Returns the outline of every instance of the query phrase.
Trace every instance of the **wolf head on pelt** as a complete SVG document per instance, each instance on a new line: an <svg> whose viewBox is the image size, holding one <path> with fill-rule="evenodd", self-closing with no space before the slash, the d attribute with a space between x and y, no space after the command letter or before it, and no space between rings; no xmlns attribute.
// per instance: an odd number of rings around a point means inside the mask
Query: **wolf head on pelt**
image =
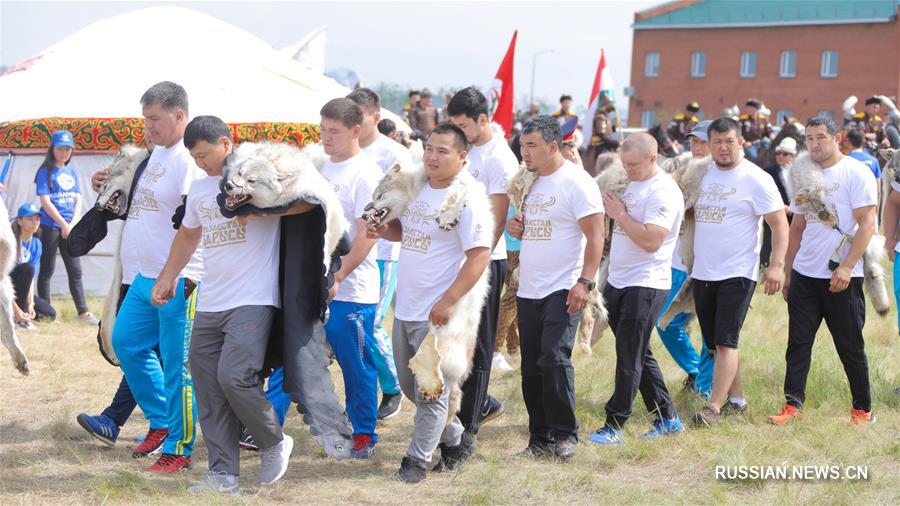
<svg viewBox="0 0 900 506"><path fill-rule="evenodd" d="M134 175L138 166L148 155L148 150L134 145L122 145L111 165L107 168L108 176L101 189L95 205L96 210L107 210L119 216L124 216L127 212L127 204Z"/></svg>
<svg viewBox="0 0 900 506"><path fill-rule="evenodd" d="M281 143L243 143L236 147L227 160L223 172L222 189L224 193L224 211L245 215L243 207L256 215L271 212L283 212L300 201L322 205L326 216L325 260L329 259L344 232L350 228L343 215L340 204L331 185L319 172L327 157L319 144L309 145L302 150L292 145Z"/></svg>
<svg viewBox="0 0 900 506"><path fill-rule="evenodd" d="M416 170L396 164L393 168L387 171L373 192L373 201L367 206L362 218L370 224L375 224L376 217L381 224L385 224L394 219L398 219L409 201L416 196L428 179L424 170Z"/></svg>
<svg viewBox="0 0 900 506"><path fill-rule="evenodd" d="M894 181L900 183L900 149L887 148L878 150L879 157L887 161L883 169L883 171L889 181Z"/></svg>

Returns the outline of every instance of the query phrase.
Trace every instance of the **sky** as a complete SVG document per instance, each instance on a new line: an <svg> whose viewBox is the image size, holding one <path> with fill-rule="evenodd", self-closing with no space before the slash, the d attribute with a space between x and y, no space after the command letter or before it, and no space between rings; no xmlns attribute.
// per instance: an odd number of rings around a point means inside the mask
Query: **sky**
<svg viewBox="0 0 900 506"><path fill-rule="evenodd" d="M336 2L121 2L49 2L0 0L0 65L13 66L100 19L153 5L177 5L202 12L249 31L278 49L299 41L309 32L325 24L328 31L326 69L347 68L355 70L367 85L383 82L435 90L442 87L489 86L508 47L513 31L519 30L515 61L515 89L517 105L530 94L534 67L534 95L555 104L563 91L572 95L576 105L586 106L599 58L600 48L605 48L620 107L628 107L622 90L629 83L633 13L657 5L662 1L518 2ZM149 37L166 35L163 27L147 27ZM536 51L554 50L537 56L537 65L533 66Z"/></svg>

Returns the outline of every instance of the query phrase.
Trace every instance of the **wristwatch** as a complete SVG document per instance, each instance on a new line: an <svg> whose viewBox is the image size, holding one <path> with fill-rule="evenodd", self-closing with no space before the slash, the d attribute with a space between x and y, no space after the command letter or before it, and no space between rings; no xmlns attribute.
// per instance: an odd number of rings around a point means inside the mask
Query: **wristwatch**
<svg viewBox="0 0 900 506"><path fill-rule="evenodd" d="M582 277L577 279L577 283L579 283L585 285L589 291L593 291L594 290L596 286L596 282L592 280L585 278Z"/></svg>

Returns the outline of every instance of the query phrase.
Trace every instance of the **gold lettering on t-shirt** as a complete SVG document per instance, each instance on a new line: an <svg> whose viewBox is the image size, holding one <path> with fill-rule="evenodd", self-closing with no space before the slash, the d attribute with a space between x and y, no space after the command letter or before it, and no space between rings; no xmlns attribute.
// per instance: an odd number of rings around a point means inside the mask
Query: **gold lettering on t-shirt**
<svg viewBox="0 0 900 506"><path fill-rule="evenodd" d="M701 189L699 193L698 203L695 205L694 210L695 221L700 223L723 224L726 218L728 208L725 206L713 205L713 203L723 202L737 193L736 187L727 187L719 183L714 183ZM710 204L701 204L700 201L705 201Z"/></svg>
<svg viewBox="0 0 900 506"><path fill-rule="evenodd" d="M144 186L137 186L129 208L128 219L139 219L142 212L159 212L159 206L155 196L154 191Z"/></svg>
<svg viewBox="0 0 900 506"><path fill-rule="evenodd" d="M420 230L408 226L403 228L401 248L404 249L421 253L427 253L430 247L432 240L431 235Z"/></svg>
<svg viewBox="0 0 900 506"><path fill-rule="evenodd" d="M233 219L226 222L203 226L203 242L204 248L209 249L235 244L245 243L247 238L246 230L246 226Z"/></svg>

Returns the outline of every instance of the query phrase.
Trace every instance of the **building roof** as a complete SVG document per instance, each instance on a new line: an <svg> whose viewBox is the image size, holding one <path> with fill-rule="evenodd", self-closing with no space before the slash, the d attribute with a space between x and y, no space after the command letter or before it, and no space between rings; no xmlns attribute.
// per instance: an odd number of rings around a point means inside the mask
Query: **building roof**
<svg viewBox="0 0 900 506"><path fill-rule="evenodd" d="M814 2L807 0L676 0L635 14L634 29L718 28L733 27L793 26L800 25L844 24L891 22L897 18L899 0L821 0Z"/></svg>

